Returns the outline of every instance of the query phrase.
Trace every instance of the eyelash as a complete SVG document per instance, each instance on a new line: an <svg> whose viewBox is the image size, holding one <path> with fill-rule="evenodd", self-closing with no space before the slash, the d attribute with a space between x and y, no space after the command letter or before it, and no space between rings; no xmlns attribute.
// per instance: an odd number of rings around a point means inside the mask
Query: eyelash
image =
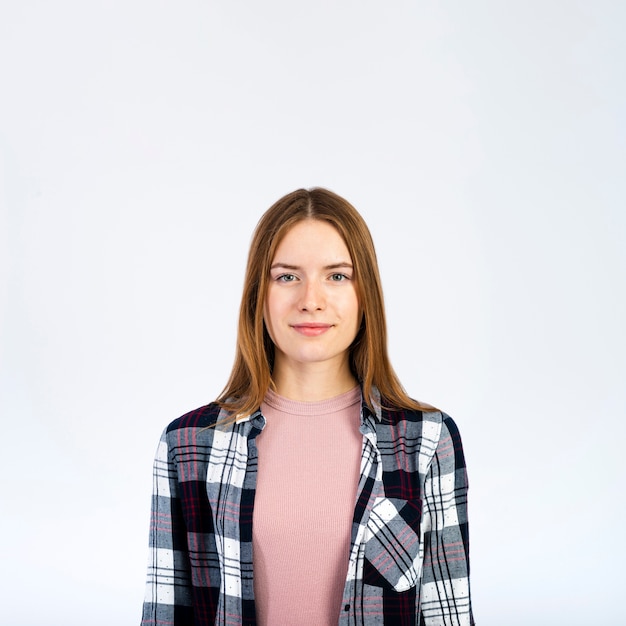
<svg viewBox="0 0 626 626"><path fill-rule="evenodd" d="M275 279L276 282L294 282L295 276L296 275L290 274L280 274L282 275L278 275ZM286 279L290 279L291 280L286 280Z"/></svg>
<svg viewBox="0 0 626 626"><path fill-rule="evenodd" d="M276 276L274 280L277 282L281 282L285 283L294 282L297 277L293 274L286 273ZM337 272L330 275L331 279L331 282L342 282L350 280L350 276L342 273ZM339 277L339 280L335 280Z"/></svg>

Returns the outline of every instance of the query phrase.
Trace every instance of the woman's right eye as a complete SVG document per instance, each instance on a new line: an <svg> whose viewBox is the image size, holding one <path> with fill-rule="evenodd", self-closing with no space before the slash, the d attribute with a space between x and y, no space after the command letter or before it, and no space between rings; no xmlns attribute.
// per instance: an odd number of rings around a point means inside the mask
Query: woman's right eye
<svg viewBox="0 0 626 626"><path fill-rule="evenodd" d="M279 282L293 282L296 278L296 276L292 274L282 274L278 276L277 276L275 280Z"/></svg>

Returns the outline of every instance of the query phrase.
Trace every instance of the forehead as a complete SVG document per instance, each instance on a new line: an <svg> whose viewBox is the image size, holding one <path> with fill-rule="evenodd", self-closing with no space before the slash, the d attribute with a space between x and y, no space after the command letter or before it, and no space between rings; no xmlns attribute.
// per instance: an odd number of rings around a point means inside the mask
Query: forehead
<svg viewBox="0 0 626 626"><path fill-rule="evenodd" d="M279 260L284 255L296 255L314 257L341 257L345 260L351 260L349 251L343 238L337 229L329 222L313 219L307 219L297 223L287 231L277 246L273 259Z"/></svg>

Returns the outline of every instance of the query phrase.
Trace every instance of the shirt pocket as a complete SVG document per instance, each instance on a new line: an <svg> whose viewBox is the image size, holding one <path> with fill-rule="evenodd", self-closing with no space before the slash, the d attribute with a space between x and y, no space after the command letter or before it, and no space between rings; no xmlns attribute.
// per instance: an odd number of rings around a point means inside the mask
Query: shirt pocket
<svg viewBox="0 0 626 626"><path fill-rule="evenodd" d="M416 586L421 575L422 561L420 550L420 536L421 506L410 501L399 499L380 497L375 499L368 521L365 536L364 561L364 583L392 589L397 592L404 592Z"/></svg>

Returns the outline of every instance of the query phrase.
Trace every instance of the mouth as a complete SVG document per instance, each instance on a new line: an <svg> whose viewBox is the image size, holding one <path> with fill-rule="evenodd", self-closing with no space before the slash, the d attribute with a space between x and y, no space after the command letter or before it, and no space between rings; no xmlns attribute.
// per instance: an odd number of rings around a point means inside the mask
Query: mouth
<svg viewBox="0 0 626 626"><path fill-rule="evenodd" d="M331 324L315 323L306 323L302 324L295 324L291 327L297 332L305 336L312 337L321 335L333 327Z"/></svg>

